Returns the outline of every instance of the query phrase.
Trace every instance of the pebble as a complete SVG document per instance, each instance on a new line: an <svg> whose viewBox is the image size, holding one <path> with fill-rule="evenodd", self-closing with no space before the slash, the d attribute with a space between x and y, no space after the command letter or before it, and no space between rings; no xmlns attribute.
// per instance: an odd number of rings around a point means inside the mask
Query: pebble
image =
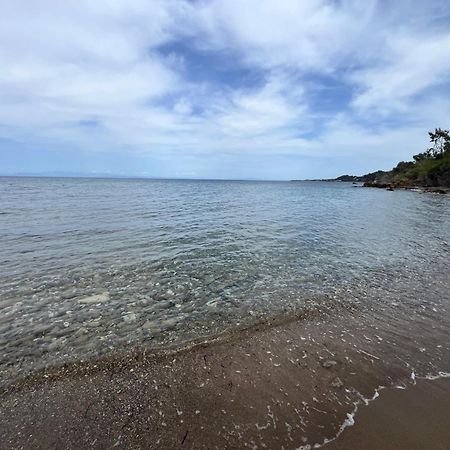
<svg viewBox="0 0 450 450"><path fill-rule="evenodd" d="M330 369L337 365L337 362L333 360L326 360L322 362L322 367L329 369Z"/></svg>
<svg viewBox="0 0 450 450"><path fill-rule="evenodd" d="M73 298L77 296L77 292L76 289L69 289L61 293L61 298L65 299L69 299Z"/></svg>
<svg viewBox="0 0 450 450"><path fill-rule="evenodd" d="M109 295L108 291L103 293L94 295L78 300L79 303L84 304L90 304L103 303L108 301L109 299Z"/></svg>
<svg viewBox="0 0 450 450"><path fill-rule="evenodd" d="M161 330L159 326L154 322L147 320L142 326L143 329L151 333L153 333L155 334L160 332Z"/></svg>
<svg viewBox="0 0 450 450"><path fill-rule="evenodd" d="M335 388L339 388L343 386L343 384L342 380L338 377L337 377L333 379L331 383L331 386Z"/></svg>
<svg viewBox="0 0 450 450"><path fill-rule="evenodd" d="M178 319L176 318L171 318L161 321L161 327L167 330L169 330L173 329L176 325L178 321Z"/></svg>
<svg viewBox="0 0 450 450"><path fill-rule="evenodd" d="M135 322L137 319L137 314L135 313L126 313L122 318L125 322L129 323L131 322Z"/></svg>

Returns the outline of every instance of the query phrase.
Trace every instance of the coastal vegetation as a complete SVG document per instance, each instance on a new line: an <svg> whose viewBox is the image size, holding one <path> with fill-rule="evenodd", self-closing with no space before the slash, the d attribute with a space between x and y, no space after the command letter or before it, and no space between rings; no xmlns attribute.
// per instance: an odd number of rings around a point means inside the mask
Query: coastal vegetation
<svg viewBox="0 0 450 450"><path fill-rule="evenodd" d="M431 146L425 151L413 156L413 161L400 161L391 171L384 171L380 170L361 176L344 175L337 178L337 181L364 182L366 186L373 187L412 187L416 186L423 187L441 187L450 188L450 134L448 130L444 130L440 128L436 128L434 132L429 132Z"/></svg>

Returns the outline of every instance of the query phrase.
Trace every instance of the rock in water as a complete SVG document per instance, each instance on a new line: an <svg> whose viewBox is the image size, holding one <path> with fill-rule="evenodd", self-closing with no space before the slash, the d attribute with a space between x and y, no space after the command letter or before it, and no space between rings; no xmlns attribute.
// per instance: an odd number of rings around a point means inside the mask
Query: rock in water
<svg viewBox="0 0 450 450"><path fill-rule="evenodd" d="M108 301L109 299L109 295L108 291L103 293L94 295L78 300L79 303L84 304L88 304L103 303Z"/></svg>
<svg viewBox="0 0 450 450"><path fill-rule="evenodd" d="M138 318L136 313L135 313L130 312L124 315L123 315L122 319L126 322L128 323L135 322L137 319Z"/></svg>

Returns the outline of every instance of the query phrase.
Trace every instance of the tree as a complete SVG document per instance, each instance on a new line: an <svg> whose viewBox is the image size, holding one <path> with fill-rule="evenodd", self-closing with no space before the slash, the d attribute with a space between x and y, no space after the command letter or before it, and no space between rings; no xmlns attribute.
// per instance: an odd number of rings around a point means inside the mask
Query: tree
<svg viewBox="0 0 450 450"><path fill-rule="evenodd" d="M435 159L439 159L446 153L450 153L450 135L448 130L443 130L440 128L436 128L434 132L429 132L430 141L433 145L429 149L422 153L412 156L416 163L425 160Z"/></svg>
<svg viewBox="0 0 450 450"><path fill-rule="evenodd" d="M397 164L397 166L391 171L395 174L401 173L406 171L411 168L414 167L414 163L412 162L408 162L402 161Z"/></svg>
<svg viewBox="0 0 450 450"><path fill-rule="evenodd" d="M429 150L428 151L421 153L418 154L413 156L414 161L417 163L423 161L427 159L431 159L431 154Z"/></svg>
<svg viewBox="0 0 450 450"><path fill-rule="evenodd" d="M441 157L445 153L450 151L450 136L448 130L443 130L440 128L436 128L434 133L429 131L430 141L433 145L428 151L435 158Z"/></svg>

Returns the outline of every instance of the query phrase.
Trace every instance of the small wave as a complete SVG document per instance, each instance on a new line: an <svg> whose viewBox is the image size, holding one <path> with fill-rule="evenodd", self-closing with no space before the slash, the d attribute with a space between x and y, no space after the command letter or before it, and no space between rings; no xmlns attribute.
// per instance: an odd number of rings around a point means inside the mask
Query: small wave
<svg viewBox="0 0 450 450"><path fill-rule="evenodd" d="M372 401L379 397L379 391L386 388L385 386L380 386L375 389L374 395L370 398L366 398L358 392L357 393L360 399L353 403L354 407L352 412L346 414L346 417L344 421L341 425L336 435L330 438L325 438L322 443L309 444L299 447L295 450L310 450L320 448L336 440L343 432L347 427L352 427L355 423L355 417L359 408L363 403L366 407Z"/></svg>
<svg viewBox="0 0 450 450"><path fill-rule="evenodd" d="M420 379L428 380L432 381L445 378L450 378L450 373L441 371L436 375L428 374L428 375L421 377L416 377Z"/></svg>
<svg viewBox="0 0 450 450"><path fill-rule="evenodd" d="M370 403L379 397L381 389L399 389L406 390L408 386L404 385L386 386L381 385L375 389L374 394L371 398L366 398L357 391L357 395L361 398L353 403L354 407L352 412L346 414L346 417L336 434L330 438L325 438L322 443L309 444L298 447L296 450L309 450L321 448L339 438L345 429L354 425L355 423L355 417L360 406L369 406ZM440 379L450 378L450 373L441 371L434 375L432 374L428 374L424 376L417 376L413 370L410 377L412 381L411 385L415 385L417 379L423 380L434 381Z"/></svg>

